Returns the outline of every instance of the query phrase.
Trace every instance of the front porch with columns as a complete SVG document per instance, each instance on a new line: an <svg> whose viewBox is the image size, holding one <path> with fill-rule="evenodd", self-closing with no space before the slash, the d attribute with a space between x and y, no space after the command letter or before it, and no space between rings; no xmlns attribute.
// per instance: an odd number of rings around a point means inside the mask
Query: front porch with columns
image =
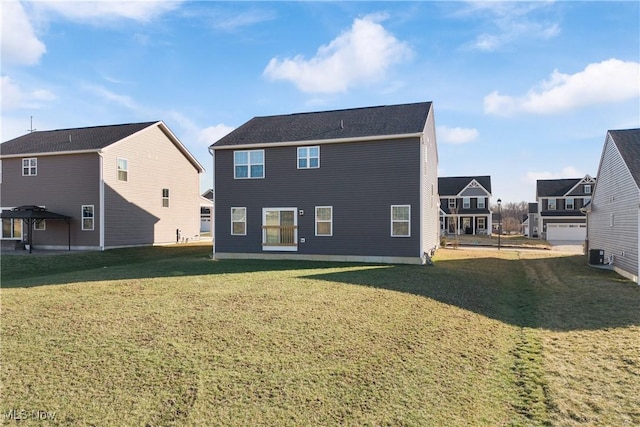
<svg viewBox="0 0 640 427"><path fill-rule="evenodd" d="M483 214L479 214L475 215L471 214L463 215L447 215L445 214L441 223L441 233L451 234L490 235L491 233L491 215Z"/></svg>

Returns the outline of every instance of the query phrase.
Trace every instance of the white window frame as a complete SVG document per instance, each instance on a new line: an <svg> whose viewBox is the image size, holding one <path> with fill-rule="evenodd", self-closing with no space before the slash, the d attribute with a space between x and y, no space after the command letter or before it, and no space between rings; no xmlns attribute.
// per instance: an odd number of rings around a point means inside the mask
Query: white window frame
<svg viewBox="0 0 640 427"><path fill-rule="evenodd" d="M477 228L482 230L486 230L486 218L484 217L479 217L476 219L477 223ZM482 227L481 224L481 223L483 223Z"/></svg>
<svg viewBox="0 0 640 427"><path fill-rule="evenodd" d="M12 218L3 218L1 221L0 226L2 226L2 229L0 229L0 237L3 239L13 240L17 240L22 239L24 234L23 229L24 224L22 219ZM4 235L4 223L7 222L10 224L10 235ZM15 233L16 229L16 224L19 224L19 233Z"/></svg>
<svg viewBox="0 0 640 427"><path fill-rule="evenodd" d="M117 181L126 182L128 181L128 159L124 158L117 158Z"/></svg>
<svg viewBox="0 0 640 427"><path fill-rule="evenodd" d="M547 205L547 209L550 211L555 211L557 208L557 200L554 198L549 198L548 201ZM553 204L552 202L553 200Z"/></svg>
<svg viewBox="0 0 640 427"><path fill-rule="evenodd" d="M23 158L22 161L22 176L37 176L37 158L33 157L31 158Z"/></svg>
<svg viewBox="0 0 640 427"><path fill-rule="evenodd" d="M81 208L81 230L84 231L93 231L95 227L95 210L94 205L82 205ZM91 210L91 216L85 216L85 208L90 208ZM85 226L85 220L89 220L90 218L91 227Z"/></svg>
<svg viewBox="0 0 640 427"><path fill-rule="evenodd" d="M231 227L230 234L236 236L247 236L247 207L230 207L231 217ZM237 223L243 224L243 232L239 233L235 232L234 225ZM234 220L234 213L237 212L243 211L243 215L241 220Z"/></svg>
<svg viewBox="0 0 640 427"><path fill-rule="evenodd" d="M333 236L333 206L315 206L315 236ZM319 209L329 209L329 219L319 219ZM320 223L329 224L329 233L319 233L318 226Z"/></svg>
<svg viewBox="0 0 640 427"><path fill-rule="evenodd" d="M471 205L471 198L469 197L463 197L463 209L470 209Z"/></svg>
<svg viewBox="0 0 640 427"><path fill-rule="evenodd" d="M565 210L574 210L575 208L575 202L574 198L566 198L565 203Z"/></svg>
<svg viewBox="0 0 640 427"><path fill-rule="evenodd" d="M584 193L587 194L592 194L592 188L591 184L585 184L584 187Z"/></svg>
<svg viewBox="0 0 640 427"><path fill-rule="evenodd" d="M477 208L480 209L484 209L486 206L485 202L485 198L483 197L478 197L477 200Z"/></svg>
<svg viewBox="0 0 640 427"><path fill-rule="evenodd" d="M411 205L391 205L390 216L391 222L391 228L390 232L392 237L411 237ZM408 219L396 219L394 215L396 208L408 208ZM407 234L395 234L394 227L396 223L407 223Z"/></svg>
<svg viewBox="0 0 640 427"><path fill-rule="evenodd" d="M259 150L237 150L233 152L234 168L234 179L263 179L265 176L265 152L264 148ZM262 172L261 176L252 176L252 166L262 166ZM247 153L247 163L239 163L237 160L237 154L241 153ZM247 167L247 176L238 176L237 171L238 167ZM253 163L252 159L252 153L261 153L262 161Z"/></svg>
<svg viewBox="0 0 640 427"><path fill-rule="evenodd" d="M274 207L263 208L262 219L263 230L262 237L262 247L263 251L298 251L298 221L297 208L291 207L284 207L282 208ZM267 244L267 232L266 227L267 217L267 213L273 211L284 212L288 212L292 211L294 220L293 228L292 245L273 245Z"/></svg>
<svg viewBox="0 0 640 427"><path fill-rule="evenodd" d="M297 169L315 169L320 168L320 146L306 146L302 147L297 147ZM317 156L311 156L311 149L317 149ZM317 159L317 166L311 166L311 159ZM301 166L300 163L302 159L306 162L306 166ZM302 155L300 150L306 150L306 155Z"/></svg>
<svg viewBox="0 0 640 427"><path fill-rule="evenodd" d="M162 188L162 207L164 208L168 208L170 205L170 189L168 188ZM166 191L166 196L165 194Z"/></svg>
<svg viewBox="0 0 640 427"><path fill-rule="evenodd" d="M448 201L448 207L451 209L456 207L456 199L454 198L449 198Z"/></svg>

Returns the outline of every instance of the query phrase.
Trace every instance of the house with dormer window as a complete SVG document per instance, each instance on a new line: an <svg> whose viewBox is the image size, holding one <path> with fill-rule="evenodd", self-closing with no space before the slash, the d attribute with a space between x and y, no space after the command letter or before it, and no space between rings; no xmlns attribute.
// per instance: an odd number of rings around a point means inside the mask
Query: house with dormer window
<svg viewBox="0 0 640 427"><path fill-rule="evenodd" d="M255 117L210 146L214 167L214 236L213 257L222 258L302 259L398 263L422 263L425 253L432 253L439 244L438 225L437 153L432 102L419 103Z"/></svg>
<svg viewBox="0 0 640 427"><path fill-rule="evenodd" d="M448 234L491 234L492 214L490 210L491 188L491 176L461 176L457 177L438 177L438 185L440 201L440 225L441 233Z"/></svg>
<svg viewBox="0 0 640 427"><path fill-rule="evenodd" d="M529 218L538 224L539 237L551 241L568 241L583 242L586 238L586 215L580 210L590 204L593 191L596 183L596 178L586 175L582 178L537 180L536 188L537 212L531 213Z"/></svg>

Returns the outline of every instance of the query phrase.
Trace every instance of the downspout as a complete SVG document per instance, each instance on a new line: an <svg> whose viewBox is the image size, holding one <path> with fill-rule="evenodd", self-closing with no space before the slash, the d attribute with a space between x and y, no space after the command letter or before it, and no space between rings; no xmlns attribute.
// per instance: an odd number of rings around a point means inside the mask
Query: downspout
<svg viewBox="0 0 640 427"><path fill-rule="evenodd" d="M99 214L100 219L99 228L99 249L104 252L105 246L104 248L105 221L105 204L104 177L103 156L101 151L98 152L99 160L99 205L100 203Z"/></svg>
<svg viewBox="0 0 640 427"><path fill-rule="evenodd" d="M212 252L211 259L216 260L216 248L215 244L216 238L215 232L216 226L216 215L215 210L216 206L215 197L216 199L215 178L215 157L214 150L211 145L208 149L209 152L212 157L212 201L213 205L211 209L211 224L212 246Z"/></svg>

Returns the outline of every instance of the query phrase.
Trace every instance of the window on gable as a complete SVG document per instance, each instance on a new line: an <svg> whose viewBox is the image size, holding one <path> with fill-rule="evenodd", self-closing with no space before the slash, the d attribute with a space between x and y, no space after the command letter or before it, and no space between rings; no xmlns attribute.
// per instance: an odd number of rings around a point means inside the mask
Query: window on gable
<svg viewBox="0 0 640 427"><path fill-rule="evenodd" d="M410 237L410 213L411 209L410 205L391 205L391 237Z"/></svg>
<svg viewBox="0 0 640 427"><path fill-rule="evenodd" d="M231 207L231 235L246 235L246 207Z"/></svg>
<svg viewBox="0 0 640 427"><path fill-rule="evenodd" d="M482 209L486 208L485 207L485 199L484 197L481 197L477 198L477 208Z"/></svg>
<svg viewBox="0 0 640 427"><path fill-rule="evenodd" d="M548 210L556 210L556 199L548 199Z"/></svg>
<svg viewBox="0 0 640 427"><path fill-rule="evenodd" d="M463 197L463 209L469 209L470 207L470 197Z"/></svg>
<svg viewBox="0 0 640 427"><path fill-rule="evenodd" d="M234 179L241 179L264 178L264 150L251 150L247 151L234 151Z"/></svg>
<svg viewBox="0 0 640 427"><path fill-rule="evenodd" d="M117 161L117 177L118 181L128 181L128 160L123 158L118 158Z"/></svg>
<svg viewBox="0 0 640 427"><path fill-rule="evenodd" d="M37 158L25 158L23 159L22 160L22 175L25 176L33 176L37 175Z"/></svg>
<svg viewBox="0 0 640 427"><path fill-rule="evenodd" d="M309 147L299 147L297 150L297 159L298 169L304 169L319 168L320 159L319 150L319 146L313 146Z"/></svg>
<svg viewBox="0 0 640 427"><path fill-rule="evenodd" d="M162 207L169 207L169 189L167 188L163 188L162 191Z"/></svg>
<svg viewBox="0 0 640 427"><path fill-rule="evenodd" d="M94 230L94 205L82 205L82 230L87 231Z"/></svg>
<svg viewBox="0 0 640 427"><path fill-rule="evenodd" d="M332 236L332 206L317 206L315 209L316 224L315 231L316 236Z"/></svg>
<svg viewBox="0 0 640 427"><path fill-rule="evenodd" d="M593 187L589 184L585 184L587 185L584 185L584 193L587 194L591 194L592 188Z"/></svg>
<svg viewBox="0 0 640 427"><path fill-rule="evenodd" d="M574 198L567 198L565 202L565 210L574 210L575 208Z"/></svg>
<svg viewBox="0 0 640 427"><path fill-rule="evenodd" d="M454 198L449 198L448 201L448 207L451 208L455 208L456 206L456 199Z"/></svg>

